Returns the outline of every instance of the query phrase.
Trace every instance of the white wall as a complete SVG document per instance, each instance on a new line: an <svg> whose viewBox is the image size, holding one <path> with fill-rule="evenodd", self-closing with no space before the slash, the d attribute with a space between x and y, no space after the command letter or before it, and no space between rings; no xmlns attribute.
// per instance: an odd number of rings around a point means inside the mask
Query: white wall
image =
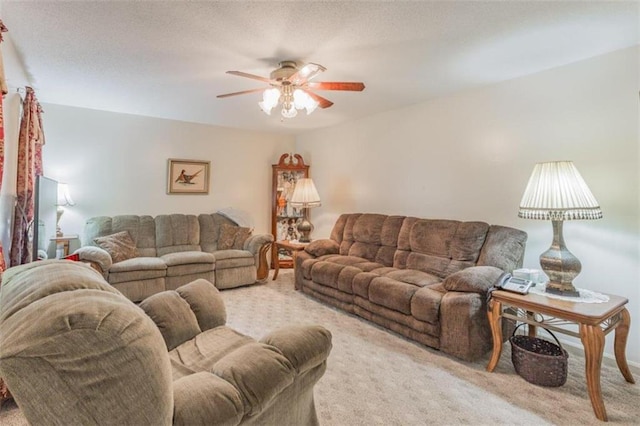
<svg viewBox="0 0 640 426"><path fill-rule="evenodd" d="M634 47L519 79L366 118L340 126L307 133L296 138L296 150L313 166L311 172L323 202L323 206L313 210L314 238L327 237L336 218L342 212L372 212L467 220L478 220L521 228L529 233L525 266L539 268L538 257L551 243L552 231L550 222L518 219L516 211L535 162L572 159L601 205L604 215L603 220L566 222L564 227L567 246L582 262L584 268L574 283L579 287L628 297L632 323L627 349L628 360L640 365L640 311L639 104L639 47ZM612 353L612 335L607 340L606 353Z"/></svg>
<svg viewBox="0 0 640 426"><path fill-rule="evenodd" d="M44 175L68 184L76 205L66 209L60 224L65 234L81 233L85 220L89 217L100 215L134 214L205 213L228 207L246 210L252 214L257 233L269 233L271 208L271 164L275 164L282 153L291 151L294 145L294 137L244 131L191 123L48 104L43 104L43 119L46 142L43 152ZM166 195L167 163L168 158L206 160L211 162L211 175L209 195Z"/></svg>

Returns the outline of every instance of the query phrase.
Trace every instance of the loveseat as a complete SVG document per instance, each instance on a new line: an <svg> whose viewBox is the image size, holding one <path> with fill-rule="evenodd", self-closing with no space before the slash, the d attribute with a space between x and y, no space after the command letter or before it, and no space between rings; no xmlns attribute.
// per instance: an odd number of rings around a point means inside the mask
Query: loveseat
<svg viewBox="0 0 640 426"><path fill-rule="evenodd" d="M484 223L356 213L341 215L335 223L329 239L312 241L296 258L295 273L295 287L315 298L366 319L411 339L464 360L471 361L480 357L492 347L492 338L486 310L487 291L505 271L509 272L522 266L527 233L516 229Z"/></svg>
<svg viewBox="0 0 640 426"><path fill-rule="evenodd" d="M318 326L293 326L271 332L258 341L243 335L225 325L226 313L221 293L210 283L202 278L172 291L160 292L144 300L137 306L108 284L99 273L86 264L64 260L47 260L11 268L4 273L0 293L0 372L29 423L35 425L93 425L102 424L125 425L234 425L238 424L317 425L313 388L326 369L326 361L332 347L330 331Z"/></svg>
<svg viewBox="0 0 640 426"><path fill-rule="evenodd" d="M266 254L274 237L269 234L249 235L250 229L238 226L228 218L218 213L197 215L173 214L153 217L146 215L129 215L92 217L86 221L82 238L82 247L74 252L84 261L90 262L102 273L108 282L133 301L140 301L153 294L166 290L172 290L195 279L202 278L214 283L217 288L222 289L252 284L267 277L268 273Z"/></svg>

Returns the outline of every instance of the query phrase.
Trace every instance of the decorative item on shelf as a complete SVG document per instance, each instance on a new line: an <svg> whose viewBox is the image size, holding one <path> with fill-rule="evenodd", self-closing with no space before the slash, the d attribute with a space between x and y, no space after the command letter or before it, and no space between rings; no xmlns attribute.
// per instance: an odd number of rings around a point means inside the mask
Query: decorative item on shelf
<svg viewBox="0 0 640 426"><path fill-rule="evenodd" d="M76 204L71 197L69 189L68 184L64 183L58 183L57 196L58 194L57 201L56 236L57 237L62 237L64 234L60 227L59 223L62 216L64 212L64 207L74 206Z"/></svg>
<svg viewBox="0 0 640 426"><path fill-rule="evenodd" d="M546 288L546 292L567 296L579 297L579 293L573 285L572 281L581 272L581 262L566 248L563 233L563 221L567 220L594 219L602 219L602 212L598 203L575 166L571 161L557 161L536 164L530 178L521 201L518 216L526 219L551 220L553 229L553 240L550 248L540 255L540 265L549 278Z"/></svg>
<svg viewBox="0 0 640 426"><path fill-rule="evenodd" d="M292 197L290 201L291 205L296 208L308 209L312 207L317 207L321 205L321 201L313 181L311 178L302 178L297 181ZM313 228L313 226L308 219L308 210L302 221L298 225L297 229L301 235L299 239L300 242L306 243L311 241L309 236Z"/></svg>

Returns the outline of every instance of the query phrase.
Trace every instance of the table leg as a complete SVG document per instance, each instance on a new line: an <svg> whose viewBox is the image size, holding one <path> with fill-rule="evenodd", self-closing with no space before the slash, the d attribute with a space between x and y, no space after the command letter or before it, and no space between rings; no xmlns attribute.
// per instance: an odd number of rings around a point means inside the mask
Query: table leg
<svg viewBox="0 0 640 426"><path fill-rule="evenodd" d="M580 324L580 335L585 351L585 371L588 391L594 412L597 418L603 421L607 421L607 416L601 392L600 376L601 364L603 356L604 344L605 338L604 333L600 325L594 325Z"/></svg>
<svg viewBox="0 0 640 426"><path fill-rule="evenodd" d="M272 245L273 244L269 242L262 245L259 249L258 259L257 274L257 280L261 281L265 280L268 276L269 271L269 267L267 258L267 254Z"/></svg>
<svg viewBox="0 0 640 426"><path fill-rule="evenodd" d="M527 323L528 331L528 337L535 338L537 335L537 330L536 326L531 323ZM532 322L535 320L535 316L533 312L527 311L526 315L528 319Z"/></svg>
<svg viewBox="0 0 640 426"><path fill-rule="evenodd" d="M500 358L503 343L501 313L502 315L502 303L493 299L489 301L489 309L488 314L493 340L493 351L489 362L487 366L487 371L492 372L495 368Z"/></svg>
<svg viewBox="0 0 640 426"><path fill-rule="evenodd" d="M628 366L626 358L626 346L630 323L630 315L627 309L625 307L621 312L621 321L615 330L614 345L614 349L616 361L619 368L626 381L630 383L636 383Z"/></svg>
<svg viewBox="0 0 640 426"><path fill-rule="evenodd" d="M272 280L276 280L279 272L280 267L279 262L279 257L278 252L279 248L274 243L273 248L275 250L276 250L274 270L274 272Z"/></svg>

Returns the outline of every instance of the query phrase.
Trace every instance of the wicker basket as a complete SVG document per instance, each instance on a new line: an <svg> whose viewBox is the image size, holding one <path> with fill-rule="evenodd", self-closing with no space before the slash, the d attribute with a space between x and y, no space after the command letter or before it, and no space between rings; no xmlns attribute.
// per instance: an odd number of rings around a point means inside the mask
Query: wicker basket
<svg viewBox="0 0 640 426"><path fill-rule="evenodd" d="M524 324L520 324L515 329L512 336L509 340L511 344L512 352L512 362L517 373L526 380L531 383L542 386L552 387L556 387L564 385L567 379L568 359L568 353L560 345L559 341L550 330L545 329L554 339L557 344L536 337L532 337L521 335L516 335L516 330Z"/></svg>

